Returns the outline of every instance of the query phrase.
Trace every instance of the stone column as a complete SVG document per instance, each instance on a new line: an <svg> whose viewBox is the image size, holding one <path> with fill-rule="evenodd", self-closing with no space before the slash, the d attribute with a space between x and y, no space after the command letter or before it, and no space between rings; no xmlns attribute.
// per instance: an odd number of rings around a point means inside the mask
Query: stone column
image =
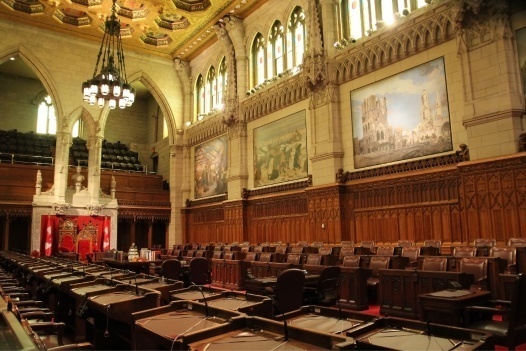
<svg viewBox="0 0 526 351"><path fill-rule="evenodd" d="M69 153L69 149L72 143L71 133L65 132L60 132L56 134L55 164L53 194L57 203L65 203L66 199L66 192L68 181Z"/></svg>
<svg viewBox="0 0 526 351"><path fill-rule="evenodd" d="M91 199L91 204L97 204L99 201L101 185L100 186L101 174L101 157L102 143L103 137L99 136L90 136L87 143L87 147L89 152L88 165L88 173L87 186Z"/></svg>

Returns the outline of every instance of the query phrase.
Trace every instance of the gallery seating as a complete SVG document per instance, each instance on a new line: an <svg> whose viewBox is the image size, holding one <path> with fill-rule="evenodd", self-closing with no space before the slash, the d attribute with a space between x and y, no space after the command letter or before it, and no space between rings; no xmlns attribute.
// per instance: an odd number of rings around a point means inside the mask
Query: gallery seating
<svg viewBox="0 0 526 351"><path fill-rule="evenodd" d="M392 256L394 253L394 247L388 246L390 247L379 247L376 254L380 256Z"/></svg>
<svg viewBox="0 0 526 351"><path fill-rule="evenodd" d="M475 257L477 252L477 248L475 247L454 247L453 252L453 256L456 257Z"/></svg>
<svg viewBox="0 0 526 351"><path fill-rule="evenodd" d="M447 269L447 265L448 261L446 257L425 257L422 263L422 270L435 271L446 271Z"/></svg>
<svg viewBox="0 0 526 351"><path fill-rule="evenodd" d="M209 267L209 263L207 259L203 257L196 257L191 260L189 266L189 274L190 282L194 284L199 286L209 284L211 283L211 279Z"/></svg>
<svg viewBox="0 0 526 351"><path fill-rule="evenodd" d="M418 257L420 254L420 247L411 246L407 246L402 248L401 256L403 257L407 257L409 260L409 264L407 268L412 269L417 269L418 267Z"/></svg>
<svg viewBox="0 0 526 351"><path fill-rule="evenodd" d="M345 256L343 259L342 267L360 267L361 260L361 256L357 255L352 255L348 256Z"/></svg>
<svg viewBox="0 0 526 351"><path fill-rule="evenodd" d="M512 274L516 273L516 247L497 247L495 246L490 248L489 257L498 257L506 261L506 269L504 273Z"/></svg>

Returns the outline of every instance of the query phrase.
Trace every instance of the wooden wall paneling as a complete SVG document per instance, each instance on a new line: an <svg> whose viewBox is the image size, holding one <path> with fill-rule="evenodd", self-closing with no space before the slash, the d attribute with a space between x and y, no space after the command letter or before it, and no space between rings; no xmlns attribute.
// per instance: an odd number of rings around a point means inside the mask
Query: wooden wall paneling
<svg viewBox="0 0 526 351"><path fill-rule="evenodd" d="M516 199L517 209L518 225L517 231L509 233L515 237L518 237L521 232L523 236L526 236L526 168L515 170L514 175L515 183L512 190L510 192L514 190Z"/></svg>

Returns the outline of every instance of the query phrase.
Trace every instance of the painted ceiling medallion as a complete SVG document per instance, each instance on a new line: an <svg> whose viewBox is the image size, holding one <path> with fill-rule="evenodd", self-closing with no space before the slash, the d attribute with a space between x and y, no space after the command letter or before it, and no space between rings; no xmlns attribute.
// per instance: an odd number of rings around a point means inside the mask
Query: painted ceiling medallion
<svg viewBox="0 0 526 351"><path fill-rule="evenodd" d="M63 23L73 25L78 27L83 26L90 25L91 19L86 12L70 8L65 8L61 9L56 9L54 15L57 19Z"/></svg>
<svg viewBox="0 0 526 351"><path fill-rule="evenodd" d="M183 29L187 28L190 24L189 20L185 17L177 14L168 12L165 12L156 17L155 21L159 27L172 30L176 30Z"/></svg>
<svg viewBox="0 0 526 351"><path fill-rule="evenodd" d="M175 6L180 9L190 12L202 11L207 9L211 4L209 0L172 0Z"/></svg>
<svg viewBox="0 0 526 351"><path fill-rule="evenodd" d="M134 30L133 26L132 26L129 24L121 22L120 25L120 32L121 38L129 37L133 34ZM105 32L105 23L101 23L99 27L101 31Z"/></svg>
<svg viewBox="0 0 526 351"><path fill-rule="evenodd" d="M36 14L44 12L44 7L39 1L35 0L2 0L6 5L14 10L31 14Z"/></svg>
<svg viewBox="0 0 526 351"><path fill-rule="evenodd" d="M135 0L121 0L117 2L117 6L118 10L117 11L118 15L131 19L137 19L146 18L149 12L148 8L145 4Z"/></svg>
<svg viewBox="0 0 526 351"><path fill-rule="evenodd" d="M146 44L147 44L155 46L164 46L169 44L172 40L172 38L167 34L156 32L148 31L141 35L141 40Z"/></svg>
<svg viewBox="0 0 526 351"><path fill-rule="evenodd" d="M96 6L101 5L103 0L71 0L71 2L82 5L90 7L92 6Z"/></svg>

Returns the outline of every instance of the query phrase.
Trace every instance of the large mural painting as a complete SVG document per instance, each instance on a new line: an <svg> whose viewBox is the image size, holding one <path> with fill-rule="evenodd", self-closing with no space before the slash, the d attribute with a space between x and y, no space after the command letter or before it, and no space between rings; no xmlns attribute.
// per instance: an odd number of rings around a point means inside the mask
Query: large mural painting
<svg viewBox="0 0 526 351"><path fill-rule="evenodd" d="M227 136L224 135L195 147L194 158L194 196L196 199L218 195L225 194L227 190L226 176L227 172Z"/></svg>
<svg viewBox="0 0 526 351"><path fill-rule="evenodd" d="M260 187L299 179L306 178L308 174L308 167L306 125L306 114L304 110L283 118L263 126L254 129L254 187Z"/></svg>
<svg viewBox="0 0 526 351"><path fill-rule="evenodd" d="M424 156L453 150L444 63L443 58L439 58L380 81L358 89L351 92L351 102L353 130L354 165L356 169Z"/></svg>

